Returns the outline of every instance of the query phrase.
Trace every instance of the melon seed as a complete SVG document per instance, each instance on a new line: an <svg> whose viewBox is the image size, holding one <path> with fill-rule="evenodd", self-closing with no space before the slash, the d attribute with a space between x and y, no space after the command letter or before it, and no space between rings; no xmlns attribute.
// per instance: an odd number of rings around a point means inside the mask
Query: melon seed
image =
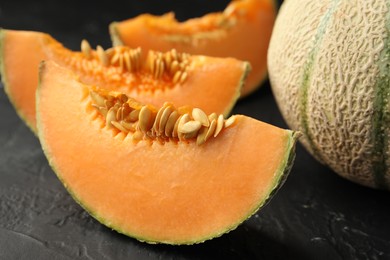
<svg viewBox="0 0 390 260"><path fill-rule="evenodd" d="M179 139L183 139L184 138L183 133L181 133L180 129L182 128L184 124L190 121L191 119L189 115L189 114L185 113L187 114L183 114L179 119L177 123L177 127L175 123L175 126L174 133L175 131L178 138L179 136Z"/></svg>
<svg viewBox="0 0 390 260"><path fill-rule="evenodd" d="M107 127L111 127L112 126L111 121L115 121L116 119L116 112L114 108L113 107L109 109L106 116L106 125Z"/></svg>
<svg viewBox="0 0 390 260"><path fill-rule="evenodd" d="M188 75L186 71L184 71L181 75L180 79L180 83L183 84L186 79L187 79Z"/></svg>
<svg viewBox="0 0 390 260"><path fill-rule="evenodd" d="M129 131L135 132L134 131L136 130L135 123L130 123L125 121L121 121L120 124Z"/></svg>
<svg viewBox="0 0 390 260"><path fill-rule="evenodd" d="M91 56L91 47L88 41L84 39L83 39L81 43L81 50L84 55L88 58L92 57Z"/></svg>
<svg viewBox="0 0 390 260"><path fill-rule="evenodd" d="M224 124L224 118L222 114L221 114L218 116L216 129L214 135L215 138L219 133L220 133L223 128Z"/></svg>
<svg viewBox="0 0 390 260"><path fill-rule="evenodd" d="M90 91L90 95L95 104L101 107L104 107L105 105L105 99L96 92L94 91Z"/></svg>
<svg viewBox="0 0 390 260"><path fill-rule="evenodd" d="M123 121L127 116L128 116L131 111L131 109L129 105L127 104L129 103L124 103L122 107L122 112L121 117Z"/></svg>
<svg viewBox="0 0 390 260"><path fill-rule="evenodd" d="M208 129L207 133L205 137L205 142L214 134L217 126L217 120L215 119L211 121L210 126Z"/></svg>
<svg viewBox="0 0 390 260"><path fill-rule="evenodd" d="M170 114L165 126L165 136L169 137L173 137L173 132L175 125L178 120L180 116L179 113L175 110Z"/></svg>
<svg viewBox="0 0 390 260"><path fill-rule="evenodd" d="M181 126L179 125L178 131L181 133L185 134L189 134L198 132L202 125L200 122L191 120L181 125Z"/></svg>
<svg viewBox="0 0 390 260"><path fill-rule="evenodd" d="M210 122L213 121L213 120L218 118L217 114L215 112L211 113L208 117L208 118Z"/></svg>
<svg viewBox="0 0 390 260"><path fill-rule="evenodd" d="M192 111L192 115L193 119L200 122L203 126L208 127L209 127L210 123L208 118L205 112L202 110L198 108L194 108Z"/></svg>
<svg viewBox="0 0 390 260"><path fill-rule="evenodd" d="M130 54L128 52L124 52L123 56L126 69L131 72L132 71L132 67L130 58Z"/></svg>
<svg viewBox="0 0 390 260"><path fill-rule="evenodd" d="M206 138L205 138L208 131L208 128L206 127L202 127L199 132L197 136L196 143L198 145L202 145L206 140Z"/></svg>
<svg viewBox="0 0 390 260"><path fill-rule="evenodd" d="M172 80L175 85L179 80L180 80L182 72L179 70L174 74L173 80Z"/></svg>
<svg viewBox="0 0 390 260"><path fill-rule="evenodd" d="M97 45L97 48L96 49L98 57L100 61L103 65L103 66L107 66L108 64L108 58L106 53L102 47L103 46Z"/></svg>
<svg viewBox="0 0 390 260"><path fill-rule="evenodd" d="M92 106L96 108L99 112L101 114L105 117L106 117L108 111L105 107L101 107L95 104L92 104Z"/></svg>
<svg viewBox="0 0 390 260"><path fill-rule="evenodd" d="M171 49L171 55L174 60L178 60L178 54L176 50L177 49Z"/></svg>
<svg viewBox="0 0 390 260"><path fill-rule="evenodd" d="M179 64L177 60L173 60L175 61L172 61L169 67L170 67L170 71L171 75L175 75L175 74L179 69Z"/></svg>
<svg viewBox="0 0 390 260"><path fill-rule="evenodd" d="M160 135L165 134L165 131L166 125L170 115L174 110L175 109L171 106L167 106L164 110L161 116L159 124L159 133Z"/></svg>
<svg viewBox="0 0 390 260"><path fill-rule="evenodd" d="M138 49L132 50L130 52L130 58L133 70L134 71L138 70L140 66L141 51L142 51L140 47L136 48Z"/></svg>
<svg viewBox="0 0 390 260"><path fill-rule="evenodd" d="M165 103L158 111L156 117L156 118L153 125L153 131L158 134L159 132L159 126L162 114L164 112L166 105Z"/></svg>
<svg viewBox="0 0 390 260"><path fill-rule="evenodd" d="M234 116L232 116L226 120L224 125L225 127L226 128L230 126L235 123L236 117Z"/></svg>
<svg viewBox="0 0 390 260"><path fill-rule="evenodd" d="M178 126L180 123L183 117L183 115L179 115L179 116L174 125L174 127L172 133L172 137L176 138L177 136L178 138Z"/></svg>
<svg viewBox="0 0 390 260"><path fill-rule="evenodd" d="M128 129L127 129L123 126L122 125L122 124L116 121L111 121L111 124L118 129L123 132L127 133L129 132Z"/></svg>
<svg viewBox="0 0 390 260"><path fill-rule="evenodd" d="M122 118L123 112L123 108L121 107L120 106L116 112L116 120L121 121L119 120L123 120L123 116Z"/></svg>
<svg viewBox="0 0 390 260"><path fill-rule="evenodd" d="M119 58L119 66L121 73L123 71L124 67L124 59L123 55L120 55Z"/></svg>
<svg viewBox="0 0 390 260"><path fill-rule="evenodd" d="M140 130L145 133L149 131L151 129L152 125L152 112L149 108L148 106L143 106L140 111L139 114L139 124L138 122L139 128Z"/></svg>
<svg viewBox="0 0 390 260"><path fill-rule="evenodd" d="M115 52L115 53L112 57L110 63L113 65L115 65L119 60L120 55L119 52Z"/></svg>
<svg viewBox="0 0 390 260"><path fill-rule="evenodd" d="M138 109L131 111L128 116L128 120L132 122L136 122L138 120L139 116L140 110L136 110Z"/></svg>

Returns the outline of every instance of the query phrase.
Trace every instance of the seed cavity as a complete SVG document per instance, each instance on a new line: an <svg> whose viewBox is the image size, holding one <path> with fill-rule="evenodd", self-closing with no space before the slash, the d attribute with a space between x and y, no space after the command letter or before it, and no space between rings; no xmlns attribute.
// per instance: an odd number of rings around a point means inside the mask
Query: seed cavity
<svg viewBox="0 0 390 260"><path fill-rule="evenodd" d="M110 63L112 66L116 66L119 67L120 71L123 72L135 72L139 70L141 66L141 58L142 52L141 48L133 49L121 46L122 47L116 47L108 50L107 51L111 50L112 54L111 53Z"/></svg>
<svg viewBox="0 0 390 260"><path fill-rule="evenodd" d="M188 72L187 72L189 64L189 55L185 53L178 53L174 48L170 51L165 53L154 51L149 51L147 58L147 68L156 79L160 79L164 77L164 75L171 78L174 84L179 83L183 84L188 77Z"/></svg>
<svg viewBox="0 0 390 260"><path fill-rule="evenodd" d="M163 106L158 109L150 105L143 105L123 94L116 92L110 92L99 89L91 89L90 94L91 106L97 110L102 116L106 127L131 135L133 141L138 142L142 140L159 140L163 142L171 140L175 141L195 141L197 145L202 145L207 142L210 138L215 137L221 133L225 127L232 127L236 120L235 115L224 121L223 115L218 115L214 113L207 115L204 111L199 108L182 107L176 108L173 104L166 102Z"/></svg>
<svg viewBox="0 0 390 260"><path fill-rule="evenodd" d="M105 50L101 45L97 45L94 51L88 41L84 39L81 42L81 53L87 58L80 60L72 57L69 61L70 65L82 70L92 73L93 75L108 74L109 78L115 82L123 80L126 84L132 80L122 74L127 73L135 73L143 70L149 72L152 78L172 82L173 85L185 83L189 77L190 55L185 53L180 53L173 49L167 52L149 51L144 60L141 47L134 49L124 46L117 46ZM143 85L141 84L142 88L148 88ZM105 69L101 67L110 67Z"/></svg>

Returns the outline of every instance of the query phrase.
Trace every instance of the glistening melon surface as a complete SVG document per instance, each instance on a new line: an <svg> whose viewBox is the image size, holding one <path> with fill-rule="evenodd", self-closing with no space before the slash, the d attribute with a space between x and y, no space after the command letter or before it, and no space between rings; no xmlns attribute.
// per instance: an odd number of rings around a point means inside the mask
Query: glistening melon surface
<svg viewBox="0 0 390 260"><path fill-rule="evenodd" d="M250 216L266 202L287 175L294 156L294 145L297 136L291 131L278 128L244 116L238 116L232 125L222 130L218 136L201 145L192 140L178 140L173 138L161 140L145 137L134 140L135 132L124 133L115 129L106 127L104 120L91 104L89 87L79 82L71 72L52 63L47 63L42 66L37 108L39 137L48 160L64 185L79 203L93 216L104 224L120 232L143 241L173 244L188 244L197 243L218 236L234 228Z"/></svg>

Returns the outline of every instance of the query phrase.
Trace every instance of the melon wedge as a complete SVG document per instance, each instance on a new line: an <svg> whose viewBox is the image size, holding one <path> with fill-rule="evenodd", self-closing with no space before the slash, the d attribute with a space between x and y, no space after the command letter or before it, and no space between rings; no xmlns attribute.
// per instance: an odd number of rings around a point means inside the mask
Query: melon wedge
<svg viewBox="0 0 390 260"><path fill-rule="evenodd" d="M88 43L84 41L83 52L74 52L66 48L49 35L40 32L0 30L0 70L7 95L15 107L18 113L35 133L35 92L38 82L38 65L41 60L52 60L76 72L83 81L93 85L97 84L110 90L116 90L130 95L143 102L160 106L167 100L178 105L198 105L208 112L217 112L227 115L234 105L240 94L240 91L249 70L249 64L235 59L224 59L183 54L173 51L165 53L120 47L104 50L100 48L96 50L91 49Z"/></svg>
<svg viewBox="0 0 390 260"><path fill-rule="evenodd" d="M112 127L108 127L104 117L97 112L95 104L91 95L93 87L80 82L72 72L51 62L42 63L40 77L40 86L37 92L37 123L39 136L45 155L59 178L77 202L96 219L105 225L121 233L149 243L188 244L198 243L221 235L235 228L265 204L284 181L292 165L297 134L289 130L284 130L241 115L237 115L225 120L225 125L216 137L212 137L202 144L197 144L197 137L153 137L157 131L140 132L142 122L135 132L124 132ZM134 108L140 106L136 101L125 98ZM123 95L113 92L117 100L122 100ZM185 113L192 110L186 107L177 110ZM139 118L139 122L144 121L141 117L142 109ZM114 105L115 98L109 96Z"/></svg>
<svg viewBox="0 0 390 260"><path fill-rule="evenodd" d="M160 16L145 14L124 21L114 22L110 25L110 33L114 45L126 45L134 47L141 46L145 49L165 51L175 47L178 51L220 57L234 57L241 60L249 61L252 67L252 72L248 77L241 96L246 96L258 88L266 77L267 72L266 59L268 46L276 15L275 0L237 0L231 2L223 12L208 14L202 17L191 19L179 23L174 17L174 13L170 13Z"/></svg>

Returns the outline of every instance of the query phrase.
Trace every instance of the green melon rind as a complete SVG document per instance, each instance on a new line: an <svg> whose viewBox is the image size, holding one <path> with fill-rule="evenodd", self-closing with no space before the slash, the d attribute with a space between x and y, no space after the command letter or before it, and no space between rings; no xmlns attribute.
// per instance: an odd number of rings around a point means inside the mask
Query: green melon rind
<svg viewBox="0 0 390 260"><path fill-rule="evenodd" d="M7 75L5 66L4 61L4 43L6 36L6 30L2 28L0 28L0 71L1 79L4 89L4 91L15 110L18 115L22 120L34 134L35 135L37 136L37 134L35 126L28 120L27 120L26 116L23 112L23 110L18 107L12 96L9 91L10 87L10 85L7 80Z"/></svg>
<svg viewBox="0 0 390 260"><path fill-rule="evenodd" d="M267 195L260 201L256 207L249 211L247 215L240 221L213 235L199 239L184 241L156 241L138 234L132 234L124 232L95 212L82 202L82 200L74 193L69 185L62 179L61 175L53 161L51 155L48 151L41 125L40 113L38 108L40 103L39 93L41 89L41 80L40 78L36 94L37 118L37 126L39 139L44 153L47 158L49 164L66 189L75 201L94 218L102 224L122 234L150 244L158 244L158 243L174 245L189 245L202 243L206 241L223 235L237 228L242 223L249 218L268 203L285 181L286 180L291 169L295 158L295 148L297 140L301 134L298 132L287 130L288 132L287 138L288 138L284 157L280 164L280 165L275 174L275 177L272 186ZM44 61L40 65L40 76L42 71L44 68Z"/></svg>
<svg viewBox="0 0 390 260"><path fill-rule="evenodd" d="M390 95L389 82L390 84L390 77L388 70L390 67L390 39L385 40L385 46L380 56L379 61L380 73L378 83L374 86L375 90L375 96L373 100L374 107L373 124L371 137L374 144L373 153L376 159L372 162L373 176L373 185L379 189L390 189L390 183L387 182L384 175L387 171L388 167L387 162L388 158L386 155L389 142L389 137L386 133L387 126L390 124L390 115L388 111L388 99ZM327 27L333 14L337 10L337 6L340 0L334 0L332 5L326 12L321 21L316 35L314 40L313 47L304 66L303 71L302 82L300 88L301 107L300 105L302 130L306 137L315 158L321 162L325 162L322 158L321 153L314 143L312 135L310 131L308 116L309 111L307 107L308 101L308 93L312 71L314 66L316 55L321 43ZM388 35L390 35L390 14L387 14L387 24L386 22Z"/></svg>
<svg viewBox="0 0 390 260"><path fill-rule="evenodd" d="M247 78L252 69L250 63L245 61L242 66L244 67L242 69L244 72L241 77L238 84L238 87L236 87L236 92L232 98L232 100L230 104L226 108L223 112L223 115L226 117L230 114L233 109L233 108L238 100L241 96L241 92L245 84Z"/></svg>
<svg viewBox="0 0 390 260"><path fill-rule="evenodd" d="M373 152L375 160L373 161L372 165L374 177L373 181L376 188L390 190L390 183L386 181L385 174L388 170L387 160L388 162L387 149L389 145L389 137L387 134L390 123L389 101L390 95L390 76L389 72L390 64L390 37L389 39L390 31L390 13L388 12L386 16L386 28L388 37L385 41L384 47L378 60L379 62L379 75L377 83L374 87L375 89L375 94L373 106L374 108L372 137L374 148ZM390 3L386 2L389 10L390 8Z"/></svg>
<svg viewBox="0 0 390 260"><path fill-rule="evenodd" d="M323 163L324 161L318 148L313 140L313 136L310 132L309 121L309 115L310 111L308 111L308 93L310 85L311 78L317 54L328 25L331 19L331 17L336 10L337 5L341 0L334 0L331 8L329 8L322 18L317 32L314 39L313 47L309 53L307 61L304 65L303 70L302 82L300 86L300 100L301 98L300 106L301 120L302 130L305 135L314 156L318 160Z"/></svg>

